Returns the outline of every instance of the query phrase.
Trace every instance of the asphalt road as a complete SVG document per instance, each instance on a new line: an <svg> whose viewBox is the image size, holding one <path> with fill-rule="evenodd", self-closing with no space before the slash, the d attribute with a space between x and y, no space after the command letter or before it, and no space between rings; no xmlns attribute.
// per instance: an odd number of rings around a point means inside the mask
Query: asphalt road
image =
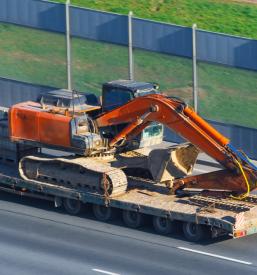
<svg viewBox="0 0 257 275"><path fill-rule="evenodd" d="M19 197L10 194L0 193L0 275L61 274L108 274L112 275L119 274L216 274L253 274L257 272L257 236L255 235L236 240L225 238L198 244L193 244L186 241L179 232L173 236L163 237L154 233L150 225L140 230L136 230L125 228L120 220L111 224L107 224L96 221L92 216L90 209L86 209L80 217L69 216L59 209L54 209L52 203ZM196 165L195 173L218 169L214 166L206 166L206 160L204 156L201 163Z"/></svg>

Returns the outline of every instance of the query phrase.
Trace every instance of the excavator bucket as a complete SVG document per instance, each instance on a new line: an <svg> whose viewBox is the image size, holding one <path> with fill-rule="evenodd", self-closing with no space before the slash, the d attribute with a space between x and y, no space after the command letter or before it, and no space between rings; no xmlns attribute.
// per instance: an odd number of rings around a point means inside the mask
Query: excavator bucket
<svg viewBox="0 0 257 275"><path fill-rule="evenodd" d="M162 183L172 182L176 179L178 179L191 174L198 155L199 151L195 146L190 143L185 143L179 145L171 146L164 148L157 148L151 149L147 148L143 148L121 154L116 156L116 160L112 163L112 166L121 168L125 168L125 170L129 171L129 175L137 175L137 171L140 171L140 175L142 175L142 170L146 170L150 173L153 180L157 182L164 182Z"/></svg>
<svg viewBox="0 0 257 275"><path fill-rule="evenodd" d="M148 168L152 176L155 181L162 182L173 181L174 179L181 178L192 173L193 168L197 158L199 151L195 146L189 143L185 143L187 144L183 144L163 149L155 149L150 152L148 159Z"/></svg>

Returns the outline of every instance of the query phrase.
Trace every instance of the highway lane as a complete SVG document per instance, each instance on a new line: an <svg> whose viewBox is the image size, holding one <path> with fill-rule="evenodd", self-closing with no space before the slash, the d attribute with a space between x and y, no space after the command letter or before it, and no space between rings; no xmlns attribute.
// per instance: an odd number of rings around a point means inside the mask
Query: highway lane
<svg viewBox="0 0 257 275"><path fill-rule="evenodd" d="M183 239L182 235L178 233L173 236L166 237L155 234L149 225L140 230L135 230L124 227L120 220L110 224L100 223L93 218L89 206L80 217L69 216L59 209L54 209L50 202L40 201L33 199L23 198L8 194L0 193L0 275L27 274L108 274L112 275L133 274L221 274L229 273L238 274L253 274L257 272L257 236L251 236L236 240L225 238L196 244L190 243ZM193 173L198 173L219 169L214 162L210 163L208 157L202 155Z"/></svg>
<svg viewBox="0 0 257 275"><path fill-rule="evenodd" d="M227 273L240 274L252 274L257 271L256 244L257 246L256 236L239 240L222 240L224 242L195 244L188 243L178 235L174 237L165 237L156 235L148 227L141 231L125 228L119 222L115 224L105 224L94 220L89 213L78 217L74 217L64 214L58 210L52 210L50 203L23 199L1 193L0 210L0 274L93 274L132 274L207 274ZM229 259L220 259L212 256L208 256L180 249L185 248L214 254L216 256L223 256ZM230 261L233 258L244 263Z"/></svg>

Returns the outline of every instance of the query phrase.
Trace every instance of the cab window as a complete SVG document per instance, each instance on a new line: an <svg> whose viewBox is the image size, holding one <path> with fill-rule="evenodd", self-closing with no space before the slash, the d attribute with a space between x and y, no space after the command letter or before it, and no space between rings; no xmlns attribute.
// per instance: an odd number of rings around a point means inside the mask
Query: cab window
<svg viewBox="0 0 257 275"><path fill-rule="evenodd" d="M120 89L109 89L111 90L106 90L105 93L103 105L105 110L109 111L125 104L132 99L133 99L133 96L131 92L129 91L124 90Z"/></svg>

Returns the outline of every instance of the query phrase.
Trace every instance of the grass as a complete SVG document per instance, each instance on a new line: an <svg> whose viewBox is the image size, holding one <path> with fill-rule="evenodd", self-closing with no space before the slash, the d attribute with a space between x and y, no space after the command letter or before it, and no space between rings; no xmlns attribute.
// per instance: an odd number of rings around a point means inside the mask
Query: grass
<svg viewBox="0 0 257 275"><path fill-rule="evenodd" d="M230 0L122 0L124 1L116 0L107 1L105 0L71 0L72 4L74 5L117 13L126 14L131 10L134 12L135 16L145 18L187 26L192 26L193 23L197 23L198 27L202 29L253 38L257 38L257 34L256 30L257 26L257 5L246 3L240 3ZM55 0L55 2L65 3L65 0Z"/></svg>
<svg viewBox="0 0 257 275"><path fill-rule="evenodd" d="M0 76L33 83L57 87L66 87L65 39L64 35L52 33L6 24L0 24L0 53L1 57L0 68ZM257 102L257 73L248 71L208 64L200 63L198 67L199 82L200 112L204 117L220 121L238 124L257 128L257 117L255 113ZM74 87L81 91L92 91L99 95L101 91L101 86L103 82L120 78L127 78L127 71L128 55L125 47L76 38L72 40L73 72ZM170 56L136 49L134 54L136 79L160 83L161 90L166 91L169 95L178 96L191 103L192 99L192 65L191 60L183 58Z"/></svg>
<svg viewBox="0 0 257 275"><path fill-rule="evenodd" d="M27 82L38 83L45 85L60 87L65 87L66 83L65 64L66 60L65 41L65 37L63 36L31 29L24 28L6 24L0 24L0 54L1 58L0 65L0 76L20 80Z"/></svg>
<svg viewBox="0 0 257 275"><path fill-rule="evenodd" d="M257 128L257 117L256 113L257 95L257 72L248 71L225 67L212 65L204 63L198 64L199 78L199 109L200 113L206 118L218 121L231 123L250 127Z"/></svg>

